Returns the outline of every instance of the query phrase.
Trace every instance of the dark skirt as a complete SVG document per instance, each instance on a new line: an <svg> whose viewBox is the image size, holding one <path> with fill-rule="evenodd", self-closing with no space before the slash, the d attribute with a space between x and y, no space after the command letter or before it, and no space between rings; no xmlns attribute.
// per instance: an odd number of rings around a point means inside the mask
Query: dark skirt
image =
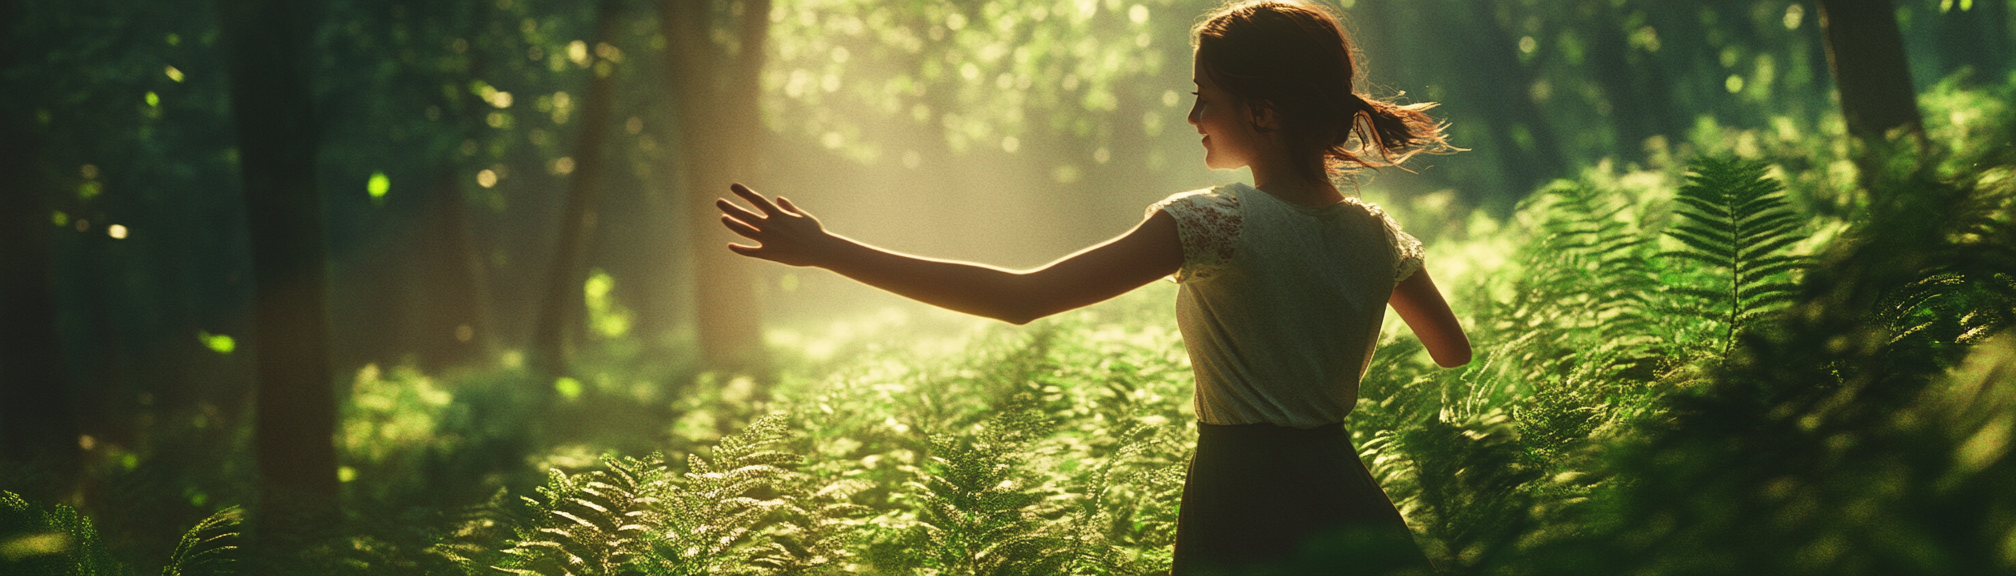
<svg viewBox="0 0 2016 576"><path fill-rule="evenodd" d="M1186 479L1178 521L1172 576L1267 575L1428 574L1433 568L1415 543L1402 517L1361 462L1347 432L1339 423L1305 430L1264 424L1227 426L1200 423L1197 448Z"/></svg>

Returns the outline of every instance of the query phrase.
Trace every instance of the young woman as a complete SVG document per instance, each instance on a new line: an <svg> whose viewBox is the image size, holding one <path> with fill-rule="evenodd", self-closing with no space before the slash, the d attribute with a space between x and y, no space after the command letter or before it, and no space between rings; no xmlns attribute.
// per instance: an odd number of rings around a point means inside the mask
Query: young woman
<svg viewBox="0 0 2016 576"><path fill-rule="evenodd" d="M929 304L1017 324L1098 302L1172 274L1180 284L1176 317L1194 366L1199 438L1181 502L1173 574L1281 573L1312 552L1346 562L1317 568L1315 574L1378 573L1429 568L1399 513L1363 466L1341 422L1353 407L1388 304L1410 325L1437 363L1449 368L1469 362L1469 342L1421 263L1422 247L1377 207L1341 193L1335 182L1357 168L1396 165L1415 153L1449 151L1438 124L1423 113L1431 104L1400 106L1355 93L1352 51L1337 21L1318 7L1291 1L1256 0L1221 8L1193 29L1196 100L1187 120L1202 134L1206 166L1224 169L1250 167L1254 181L1177 194L1150 207L1145 220L1126 234L1029 271L895 253L827 232L816 218L780 196L775 203L738 183L731 190L755 209L720 200L724 226L756 243L728 247L739 254L797 266L815 266Z"/></svg>

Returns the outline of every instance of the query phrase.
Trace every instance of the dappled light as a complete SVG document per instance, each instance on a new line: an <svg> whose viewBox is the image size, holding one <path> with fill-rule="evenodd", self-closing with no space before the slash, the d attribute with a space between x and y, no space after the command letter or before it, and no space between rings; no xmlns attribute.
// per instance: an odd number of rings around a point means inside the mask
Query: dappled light
<svg viewBox="0 0 2016 576"><path fill-rule="evenodd" d="M1047 302L1046 266L1174 215L1171 194L1266 178L1285 108L1238 101L1257 141L1214 132L1194 65L1193 26L1218 3L1186 0L650 0L434 2L167 1L0 4L0 415L0 572L30 574L875 574L1185 575L1177 545L1204 415L1195 311L1198 264L1217 233L1179 222L1163 243L1186 267L1135 273L1145 285L1027 310L980 299ZM1417 105L1458 150L1334 177L1333 190L1392 222L1393 267L1416 255L1469 347L1457 362L1386 288L1364 305L1372 351L1344 401L1343 435L1437 574L2016 574L2016 111L2016 1L1322 0L1350 34L1356 75L1347 101ZM1312 537L1254 574L1352 574L1379 548L1343 531ZM861 247L1003 280L1015 290L957 292L833 255ZM1366 131L1337 145L1375 151L1383 134ZM1101 279L1152 259L1102 260ZM795 254L778 230L810 230Z"/></svg>

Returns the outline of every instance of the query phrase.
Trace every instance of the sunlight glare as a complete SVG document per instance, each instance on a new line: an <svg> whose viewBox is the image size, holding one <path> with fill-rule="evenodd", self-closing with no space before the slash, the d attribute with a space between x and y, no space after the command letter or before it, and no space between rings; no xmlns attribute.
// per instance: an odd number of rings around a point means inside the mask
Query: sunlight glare
<svg viewBox="0 0 2016 576"><path fill-rule="evenodd" d="M125 226L118 224L113 224L107 227L107 234L110 238L117 239L125 239L129 233Z"/></svg>
<svg viewBox="0 0 2016 576"><path fill-rule="evenodd" d="M71 538L63 532L50 532L48 533L26 535L0 542L0 556L11 562L15 560L38 556L63 554L71 550Z"/></svg>
<svg viewBox="0 0 2016 576"><path fill-rule="evenodd" d="M589 59L588 48L585 42L580 40L574 40L567 45L567 54L568 60L580 67L587 67L589 64Z"/></svg>
<svg viewBox="0 0 2016 576"><path fill-rule="evenodd" d="M171 65L165 67L165 75L173 81L179 83L185 81L185 76L183 72Z"/></svg>
<svg viewBox="0 0 2016 576"><path fill-rule="evenodd" d="M483 188L491 188L495 186L498 179L496 173L488 169L480 171L477 175L477 183Z"/></svg>

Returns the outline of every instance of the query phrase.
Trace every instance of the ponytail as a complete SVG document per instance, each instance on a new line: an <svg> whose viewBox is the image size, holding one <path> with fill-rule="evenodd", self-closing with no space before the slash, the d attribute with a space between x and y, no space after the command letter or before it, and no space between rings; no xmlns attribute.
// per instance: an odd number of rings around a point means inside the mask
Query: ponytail
<svg viewBox="0 0 2016 576"><path fill-rule="evenodd" d="M1344 106L1353 111L1347 125L1334 129L1332 141L1324 152L1325 171L1332 177L1345 176L1362 167L1398 166L1417 153L1440 154L1460 150L1449 145L1443 132L1443 126L1424 112L1435 107L1436 103L1421 103L1402 105L1353 93Z"/></svg>

